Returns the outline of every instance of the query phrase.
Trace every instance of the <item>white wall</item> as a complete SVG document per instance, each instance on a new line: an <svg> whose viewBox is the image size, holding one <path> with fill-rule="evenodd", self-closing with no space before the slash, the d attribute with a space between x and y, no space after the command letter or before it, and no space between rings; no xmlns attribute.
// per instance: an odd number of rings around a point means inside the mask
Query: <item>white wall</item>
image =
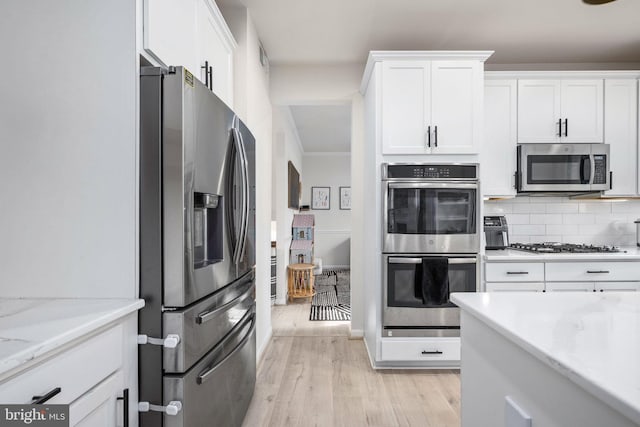
<svg viewBox="0 0 640 427"><path fill-rule="evenodd" d="M277 295L276 304L286 304L287 282L286 267L288 263L291 238L291 226L294 214L298 212L297 209L288 209L288 162L291 161L297 170L303 183L303 173L302 148L292 120L290 112L287 107L274 108L273 122L274 140L273 153L273 164L276 184L274 190L275 209L276 213L275 219L277 224L277 240L276 247L277 255L276 281L277 279L276 291Z"/></svg>
<svg viewBox="0 0 640 427"><path fill-rule="evenodd" d="M0 297L108 297L133 298L138 294L137 221L137 107L136 2L125 0L104 1L64 0L52 2L46 0L18 1L0 2L0 36L4 79L0 79L0 240Z"/></svg>
<svg viewBox="0 0 640 427"><path fill-rule="evenodd" d="M506 215L509 228L510 242L524 243L553 241L558 242L600 244L623 246L634 246L636 242L635 220L640 218L640 200L617 201L595 200L575 200L564 197L525 197L496 201L484 201L484 215Z"/></svg>
<svg viewBox="0 0 640 427"><path fill-rule="evenodd" d="M272 335L271 318L270 285L270 233L272 190L271 172L272 168L272 110L269 94L269 72L259 63L259 39L250 15L245 7L225 7L221 4L221 10L239 46L234 54L234 110L250 129L256 139L256 270L257 358L260 359Z"/></svg>
<svg viewBox="0 0 640 427"><path fill-rule="evenodd" d="M302 204L311 206L311 187L330 187L330 210L312 210L308 212L315 215L314 257L321 258L324 267L349 267L350 263L351 217L351 210L339 210L339 187L350 187L351 177L351 155L347 153L334 153L330 154L314 153L305 153L303 157L302 196Z"/></svg>

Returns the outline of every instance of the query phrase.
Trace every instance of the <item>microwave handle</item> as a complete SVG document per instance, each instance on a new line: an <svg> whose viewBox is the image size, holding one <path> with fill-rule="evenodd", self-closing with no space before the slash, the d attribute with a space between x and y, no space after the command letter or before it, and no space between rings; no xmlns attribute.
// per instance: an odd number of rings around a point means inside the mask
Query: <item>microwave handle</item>
<svg viewBox="0 0 640 427"><path fill-rule="evenodd" d="M580 169L580 179L582 184L587 184L591 182L591 178L593 175L594 162L591 162L591 156L583 156L581 160Z"/></svg>
<svg viewBox="0 0 640 427"><path fill-rule="evenodd" d="M391 264L422 264L422 258L414 258L394 257L390 257L387 261ZM449 258L448 261L449 264L472 264L477 263L477 258L473 257L474 258Z"/></svg>

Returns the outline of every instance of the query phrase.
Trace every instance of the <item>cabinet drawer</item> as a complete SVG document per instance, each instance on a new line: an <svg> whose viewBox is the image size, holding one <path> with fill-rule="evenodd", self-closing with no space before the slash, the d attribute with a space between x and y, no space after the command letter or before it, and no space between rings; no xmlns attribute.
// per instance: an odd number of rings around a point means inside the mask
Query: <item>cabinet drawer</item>
<svg viewBox="0 0 640 427"><path fill-rule="evenodd" d="M485 271L486 282L544 282L544 263L486 263L485 266L486 270Z"/></svg>
<svg viewBox="0 0 640 427"><path fill-rule="evenodd" d="M545 263L545 275L546 281L636 281L640 280L640 264L633 262L573 262L569 263Z"/></svg>
<svg viewBox="0 0 640 427"><path fill-rule="evenodd" d="M384 339L381 343L381 359L385 361L460 361L460 342L459 338L444 338L442 339L424 340Z"/></svg>
<svg viewBox="0 0 640 427"><path fill-rule="evenodd" d="M630 291L640 291L640 282L595 282L595 290L601 292Z"/></svg>
<svg viewBox="0 0 640 427"><path fill-rule="evenodd" d="M545 288L545 284L542 282L499 282L495 283L487 282L486 285L486 291L489 292L542 292Z"/></svg>
<svg viewBox="0 0 640 427"><path fill-rule="evenodd" d="M594 282L546 282L546 291L551 292L594 292Z"/></svg>
<svg viewBox="0 0 640 427"><path fill-rule="evenodd" d="M42 396L59 386L61 392L46 402L52 404L68 404L93 387L121 367L123 363L123 325L119 325L49 359L0 384L0 402L7 404L27 404L32 402L33 396Z"/></svg>

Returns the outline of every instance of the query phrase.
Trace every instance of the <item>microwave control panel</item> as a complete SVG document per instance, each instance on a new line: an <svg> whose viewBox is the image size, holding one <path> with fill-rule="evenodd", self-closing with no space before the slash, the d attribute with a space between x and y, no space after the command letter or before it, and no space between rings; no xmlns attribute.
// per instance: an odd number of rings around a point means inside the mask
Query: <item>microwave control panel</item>
<svg viewBox="0 0 640 427"><path fill-rule="evenodd" d="M594 155L594 174L592 184L606 184L607 180L606 171L606 155Z"/></svg>
<svg viewBox="0 0 640 427"><path fill-rule="evenodd" d="M477 165L473 164L469 164L465 165L461 164L383 164L383 179L421 179L428 180L447 180L451 179L458 180L476 180L478 176Z"/></svg>

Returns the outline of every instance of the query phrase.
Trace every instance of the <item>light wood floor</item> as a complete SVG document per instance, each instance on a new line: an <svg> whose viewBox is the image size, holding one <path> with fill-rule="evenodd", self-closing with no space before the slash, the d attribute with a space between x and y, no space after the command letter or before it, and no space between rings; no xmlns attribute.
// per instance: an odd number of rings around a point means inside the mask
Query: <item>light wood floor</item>
<svg viewBox="0 0 640 427"><path fill-rule="evenodd" d="M309 303L294 303L289 305L273 307L272 318L274 334L258 372L254 396L244 422L243 427L266 426L320 426L324 427L341 426L349 427L366 426L417 426L438 427L459 426L460 394L459 376L457 372L445 370L372 370L362 340L348 339L348 322L308 322Z"/></svg>

